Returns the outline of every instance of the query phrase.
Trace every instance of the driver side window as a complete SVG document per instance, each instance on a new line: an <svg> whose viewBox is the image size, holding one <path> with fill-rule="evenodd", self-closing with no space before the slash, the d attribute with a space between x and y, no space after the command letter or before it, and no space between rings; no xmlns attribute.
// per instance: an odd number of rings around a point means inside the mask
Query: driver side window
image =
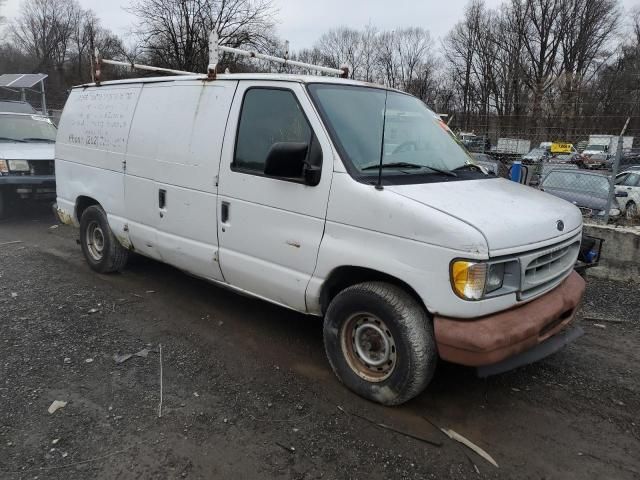
<svg viewBox="0 0 640 480"><path fill-rule="evenodd" d="M304 143L310 148L312 137L312 130L293 92L289 90L272 88L250 88L245 94L243 101L237 135L235 153L232 165L233 169L255 174L264 174L266 159L273 145L277 143Z"/></svg>

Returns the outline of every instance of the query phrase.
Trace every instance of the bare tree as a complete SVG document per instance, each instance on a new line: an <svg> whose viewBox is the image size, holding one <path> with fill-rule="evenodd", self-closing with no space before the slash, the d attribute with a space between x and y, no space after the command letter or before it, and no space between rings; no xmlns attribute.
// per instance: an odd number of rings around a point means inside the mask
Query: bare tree
<svg viewBox="0 0 640 480"><path fill-rule="evenodd" d="M316 46L330 66L337 68L344 64L348 66L350 78L359 78L360 74L360 69L364 59L363 54L364 48L362 34L357 30L346 27L339 27L328 32L322 35L316 44Z"/></svg>
<svg viewBox="0 0 640 480"><path fill-rule="evenodd" d="M67 58L69 44L75 28L74 22L77 17L79 6L75 0L26 0L21 4L20 13L12 27L14 43L27 54L33 56L38 62L37 69L45 69L51 66L61 68Z"/></svg>
<svg viewBox="0 0 640 480"><path fill-rule="evenodd" d="M221 43L234 47L248 46L261 50L274 46L274 39L272 34L274 10L270 1L266 0L136 0L128 10L138 18L136 29L147 55L152 63L173 68L191 71L205 71L208 63L208 40L210 32L215 28L219 35Z"/></svg>
<svg viewBox="0 0 640 480"><path fill-rule="evenodd" d="M558 57L567 25L568 9L569 0L512 0L512 7L519 23L526 26L523 37L523 42L527 56L529 72L524 78L531 92L532 98L531 111L534 128L541 124L542 114L542 103L545 95L557 80Z"/></svg>
<svg viewBox="0 0 640 480"><path fill-rule="evenodd" d="M464 18L455 25L444 41L443 48L454 79L461 91L462 101L462 112L466 121L471 108L473 64L477 55L477 41L480 25L480 19L484 10L484 2L480 0L472 0L465 9ZM464 125L465 130L468 125Z"/></svg>
<svg viewBox="0 0 640 480"><path fill-rule="evenodd" d="M607 44L616 32L619 16L616 0L573 0L567 11L566 26L562 41L562 78L560 86L563 109L566 115L565 126L567 132L571 131L580 109L580 97L583 90L607 59L606 50Z"/></svg>

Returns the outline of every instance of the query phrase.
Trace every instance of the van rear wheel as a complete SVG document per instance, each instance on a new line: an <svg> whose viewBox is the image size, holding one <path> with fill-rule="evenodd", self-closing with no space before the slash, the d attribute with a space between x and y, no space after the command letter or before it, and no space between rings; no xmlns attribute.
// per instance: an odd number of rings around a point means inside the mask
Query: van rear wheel
<svg viewBox="0 0 640 480"><path fill-rule="evenodd" d="M432 379L437 363L437 353L432 323L426 311L412 296L397 286L381 282L367 282L346 288L333 299L327 310L324 323L324 340L327 356L336 375L348 388L365 398L386 405L397 405L405 402L422 392Z"/></svg>
<svg viewBox="0 0 640 480"><path fill-rule="evenodd" d="M122 270L126 264L128 257L129 251L123 247L114 235L108 223L106 214L102 208L96 204L87 208L83 213L80 222L80 242L83 253L87 262L92 269L100 273L108 273Z"/></svg>

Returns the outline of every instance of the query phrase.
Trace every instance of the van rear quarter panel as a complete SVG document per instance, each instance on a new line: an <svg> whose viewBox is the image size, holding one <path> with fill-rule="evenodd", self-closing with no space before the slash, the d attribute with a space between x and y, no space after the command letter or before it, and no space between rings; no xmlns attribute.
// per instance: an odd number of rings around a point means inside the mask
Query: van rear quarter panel
<svg viewBox="0 0 640 480"><path fill-rule="evenodd" d="M64 212L74 218L74 208L76 200L79 196L86 195L98 201L110 215L124 216L124 184L123 179L125 155L130 127L142 84L127 84L80 88L73 89L67 101L60 121L56 142L56 174L58 205Z"/></svg>

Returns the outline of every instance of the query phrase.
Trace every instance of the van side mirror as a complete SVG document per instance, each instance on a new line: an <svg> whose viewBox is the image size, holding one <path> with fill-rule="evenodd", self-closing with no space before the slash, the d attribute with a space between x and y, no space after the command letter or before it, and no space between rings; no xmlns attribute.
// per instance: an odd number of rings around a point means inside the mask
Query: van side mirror
<svg viewBox="0 0 640 480"><path fill-rule="evenodd" d="M307 143L297 142L278 142L273 144L269 152L265 163L264 174L268 176L290 179L304 180L304 183L311 186L317 185L320 181L321 167L317 165L307 163L307 159L309 147Z"/></svg>

